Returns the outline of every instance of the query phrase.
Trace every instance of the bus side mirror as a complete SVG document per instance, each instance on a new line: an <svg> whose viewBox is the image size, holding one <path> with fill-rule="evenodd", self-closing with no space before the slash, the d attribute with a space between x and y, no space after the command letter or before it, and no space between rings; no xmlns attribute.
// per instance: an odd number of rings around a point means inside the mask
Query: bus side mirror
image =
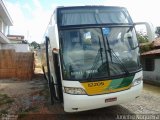
<svg viewBox="0 0 160 120"><path fill-rule="evenodd" d="M59 38L57 25L56 23L54 26L49 26L48 32L48 36L50 41L51 48L54 52L54 50L59 50Z"/></svg>
<svg viewBox="0 0 160 120"><path fill-rule="evenodd" d="M155 30L152 24L147 22L138 22L133 24L135 25L133 26L140 25L145 25L147 33L147 34L149 41L153 41L155 38Z"/></svg>

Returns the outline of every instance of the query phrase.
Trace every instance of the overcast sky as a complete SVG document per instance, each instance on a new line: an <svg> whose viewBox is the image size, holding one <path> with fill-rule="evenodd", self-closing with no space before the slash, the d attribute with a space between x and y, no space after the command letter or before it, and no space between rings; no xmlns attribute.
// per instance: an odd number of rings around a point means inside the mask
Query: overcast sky
<svg viewBox="0 0 160 120"><path fill-rule="evenodd" d="M156 26L160 26L160 14L158 14L160 2L160 0L2 0L4 1L9 12L13 20L14 24L14 25L11 29L11 34L25 35L25 39L29 39L29 42L34 41L41 42L49 20L55 6L82 5L107 5L118 6L122 6L127 8L134 22L142 22L146 21L151 22L156 28Z"/></svg>

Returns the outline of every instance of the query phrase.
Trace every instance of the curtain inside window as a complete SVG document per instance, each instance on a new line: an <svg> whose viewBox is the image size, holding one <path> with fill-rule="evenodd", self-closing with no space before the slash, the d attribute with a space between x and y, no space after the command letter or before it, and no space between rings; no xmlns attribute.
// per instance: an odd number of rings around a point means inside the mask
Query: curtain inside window
<svg viewBox="0 0 160 120"><path fill-rule="evenodd" d="M129 21L127 17L129 15L126 15L124 11L120 10L106 10L108 9L104 10L94 9L88 10L90 9L79 10L76 9L72 10L62 10L61 13L61 24L62 26L71 25L76 25L93 24L98 24L115 23L129 23Z"/></svg>

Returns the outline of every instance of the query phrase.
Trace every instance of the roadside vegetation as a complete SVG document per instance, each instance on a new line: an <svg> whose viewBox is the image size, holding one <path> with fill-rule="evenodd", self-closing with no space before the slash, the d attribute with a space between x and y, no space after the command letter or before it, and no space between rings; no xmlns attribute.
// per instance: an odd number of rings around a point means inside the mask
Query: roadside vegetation
<svg viewBox="0 0 160 120"><path fill-rule="evenodd" d="M0 94L0 116L3 114L7 114L8 112L7 111L9 107L14 101L14 99L13 99L6 94Z"/></svg>
<svg viewBox="0 0 160 120"><path fill-rule="evenodd" d="M144 35L144 34L140 32L138 33L137 34L137 38L140 45L140 53L143 53L154 49L153 43L151 42L149 42L148 36Z"/></svg>
<svg viewBox="0 0 160 120"><path fill-rule="evenodd" d="M14 100L9 97L5 94L0 94L0 105L11 103L14 101Z"/></svg>

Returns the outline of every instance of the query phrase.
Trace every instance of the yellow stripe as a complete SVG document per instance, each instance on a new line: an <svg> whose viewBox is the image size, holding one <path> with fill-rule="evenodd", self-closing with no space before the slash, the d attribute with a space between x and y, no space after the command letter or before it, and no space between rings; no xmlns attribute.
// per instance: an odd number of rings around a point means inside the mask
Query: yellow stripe
<svg viewBox="0 0 160 120"><path fill-rule="evenodd" d="M103 90L106 89L110 84L112 80L107 80L105 81L92 82L82 83L81 83L83 87L84 87L86 92L87 92L88 95L101 94L106 91Z"/></svg>
<svg viewBox="0 0 160 120"><path fill-rule="evenodd" d="M132 86L130 85L122 88L114 89L107 89L112 81L113 80L106 80L104 81L90 82L85 83L81 83L88 95L102 94L116 92L128 89Z"/></svg>

